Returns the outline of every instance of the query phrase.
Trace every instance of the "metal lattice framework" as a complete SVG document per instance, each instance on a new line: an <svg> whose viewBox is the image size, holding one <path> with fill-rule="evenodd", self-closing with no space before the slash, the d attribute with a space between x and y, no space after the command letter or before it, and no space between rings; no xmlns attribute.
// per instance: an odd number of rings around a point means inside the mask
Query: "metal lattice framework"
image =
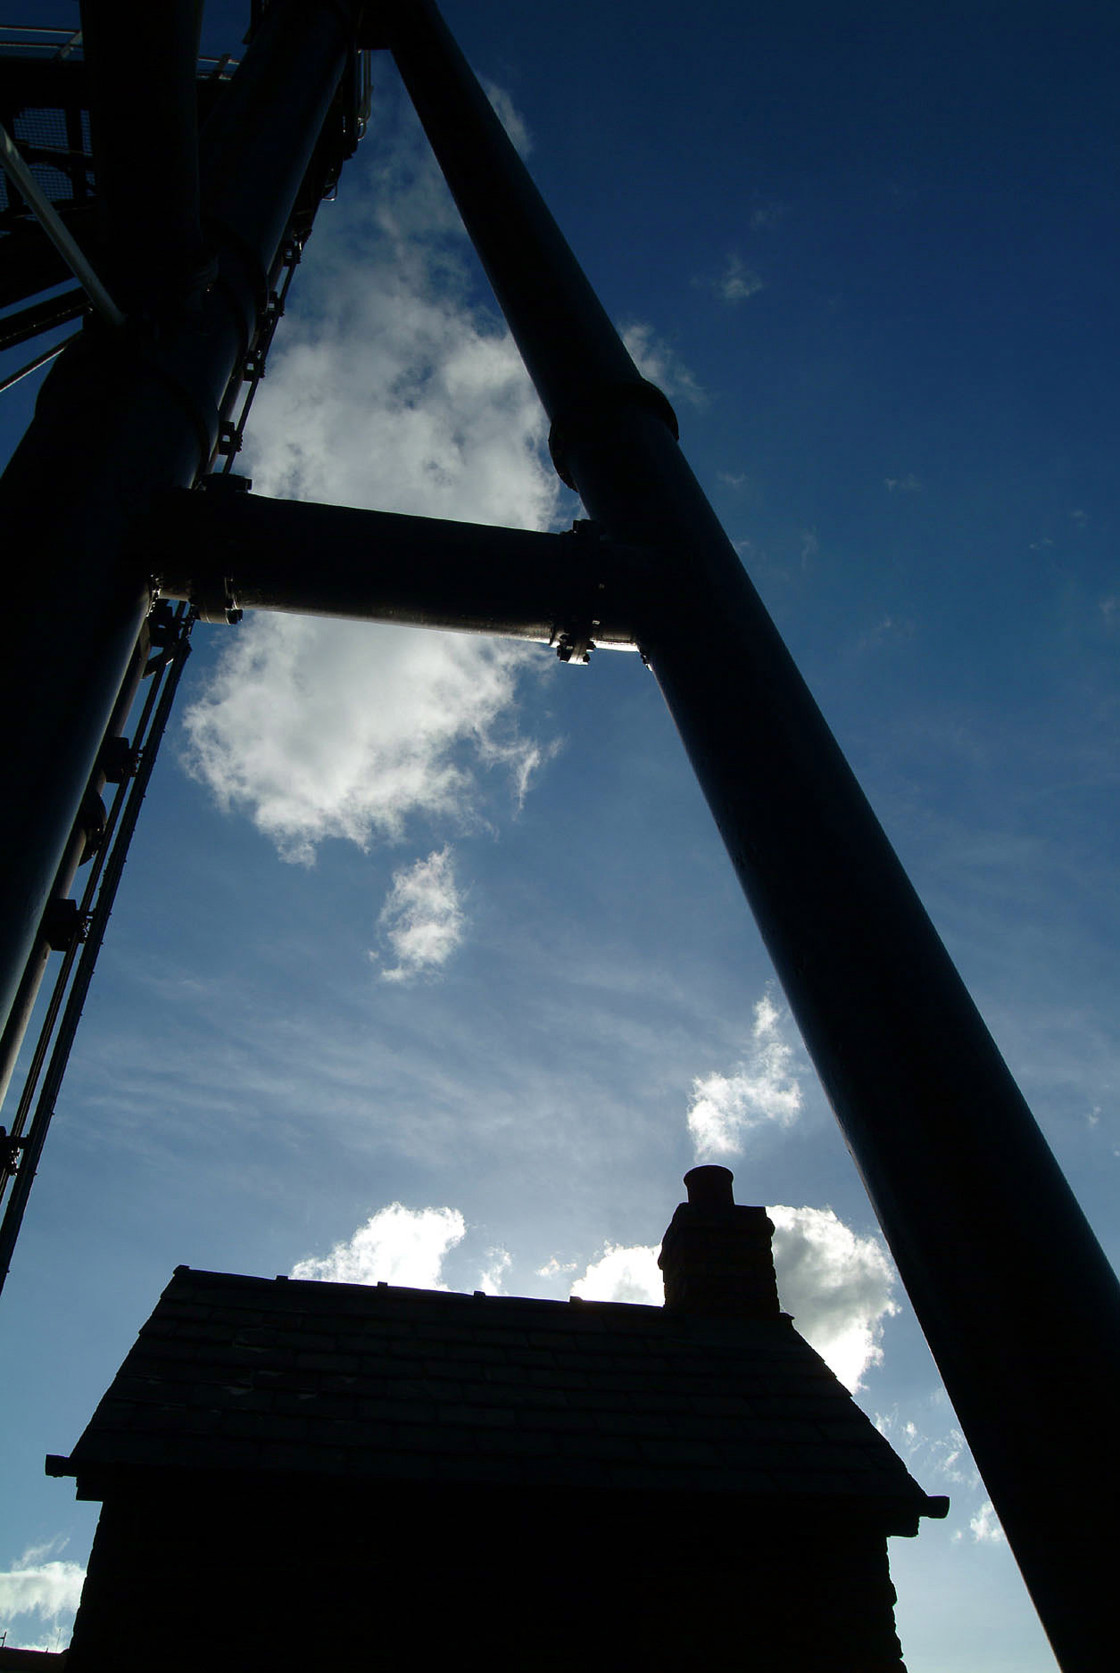
<svg viewBox="0 0 1120 1673"><path fill-rule="evenodd" d="M227 620L244 607L287 609L545 639L570 659L598 644L636 644L652 668L675 720L991 1495L1063 1669L1103 1669L1112 1637L1110 1553L1084 1507L1117 1487L1114 1410L1120 1370L1120 1291L1094 1237L924 910L678 447L668 400L639 374L430 0L370 6L277 0L261 13L243 63L198 98L196 6L170 0L156 8L86 7L81 68L91 120L93 204L78 202L89 169L71 167L69 222L126 318L119 328L91 315L46 382L36 416L0 487L3 515L21 556L2 657L10 714L35 689L36 705L13 739L0 954L14 1042L89 837L89 810L109 779L121 702L158 600L181 599L202 620ZM390 47L550 420L556 470L579 492L591 520L569 535L543 535L261 499L229 476L245 406L316 204L361 130L361 51ZM23 276L0 300L19 300L18 285L58 260L21 216L15 257L0 257ZM48 644L27 633L45 573L58 600ZM130 134L150 124L159 161L137 181ZM132 65L140 52L147 74L123 74L125 31ZM71 488L65 504L49 490L63 467ZM141 226L132 210L138 194L157 206Z"/></svg>

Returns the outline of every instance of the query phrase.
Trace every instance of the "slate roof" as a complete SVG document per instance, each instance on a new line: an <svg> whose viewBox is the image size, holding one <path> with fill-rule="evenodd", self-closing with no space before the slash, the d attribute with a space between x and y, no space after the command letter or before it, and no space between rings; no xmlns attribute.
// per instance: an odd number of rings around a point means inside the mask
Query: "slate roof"
<svg viewBox="0 0 1120 1673"><path fill-rule="evenodd" d="M918 1515L944 1515L946 1501L929 1499L818 1355L796 1333L789 1318L751 1322L693 1317L651 1306L524 1299L215 1274L179 1267L69 1459L48 1460L52 1473L77 1474L79 1491L99 1498L115 1473L151 1469L285 1473L352 1480L634 1489L647 1492L826 1496L881 1509L895 1531L915 1531Z"/></svg>

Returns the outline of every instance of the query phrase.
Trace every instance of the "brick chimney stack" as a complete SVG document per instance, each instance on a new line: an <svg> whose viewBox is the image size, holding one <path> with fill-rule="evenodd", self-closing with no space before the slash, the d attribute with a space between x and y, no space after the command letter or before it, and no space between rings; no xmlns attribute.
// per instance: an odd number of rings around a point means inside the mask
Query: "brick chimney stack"
<svg viewBox="0 0 1120 1673"><path fill-rule="evenodd" d="M781 1316L771 1250L774 1227L763 1208L735 1205L732 1189L733 1173L723 1166L709 1165L693 1168L684 1177L689 1201L680 1204L664 1237L659 1262L663 1272L666 1308L701 1316L746 1319L776 1319Z"/></svg>

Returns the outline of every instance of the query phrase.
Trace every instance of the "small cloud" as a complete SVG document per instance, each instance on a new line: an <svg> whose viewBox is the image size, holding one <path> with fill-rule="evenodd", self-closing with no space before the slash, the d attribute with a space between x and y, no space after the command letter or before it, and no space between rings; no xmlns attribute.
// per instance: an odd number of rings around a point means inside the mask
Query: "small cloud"
<svg viewBox="0 0 1120 1673"><path fill-rule="evenodd" d="M765 288L765 283L757 273L746 265L739 256L733 254L728 257L724 270L712 286L717 296L728 305L736 305L748 299Z"/></svg>
<svg viewBox="0 0 1120 1673"><path fill-rule="evenodd" d="M786 209L784 205L779 203L759 203L751 212L749 219L750 229L756 231L765 230L777 224L786 215Z"/></svg>
<svg viewBox="0 0 1120 1673"><path fill-rule="evenodd" d="M740 490L748 483L749 479L746 473L721 472L717 472L717 480L724 485L734 490Z"/></svg>
<svg viewBox="0 0 1120 1673"><path fill-rule="evenodd" d="M502 1293L502 1284L505 1273L512 1267L512 1256L505 1248L495 1247L486 1251L487 1264L479 1275L477 1287L488 1295L496 1295Z"/></svg>
<svg viewBox="0 0 1120 1673"><path fill-rule="evenodd" d="M572 1284L571 1294L586 1300L607 1301L662 1306L664 1299L662 1275L657 1263L659 1246L619 1246L608 1243L602 1256L588 1266L583 1277Z"/></svg>
<svg viewBox="0 0 1120 1673"><path fill-rule="evenodd" d="M1043 537L1038 541L1029 543L1029 549L1033 551L1041 551L1054 546L1054 541L1048 537Z"/></svg>
<svg viewBox="0 0 1120 1673"><path fill-rule="evenodd" d="M899 478L884 478L884 484L889 493L914 493L921 492L923 488L922 482L912 473L908 473L904 476Z"/></svg>
<svg viewBox="0 0 1120 1673"><path fill-rule="evenodd" d="M462 1241L467 1229L462 1213L448 1207L413 1210L395 1202L377 1212L345 1242L337 1243L326 1257L308 1257L296 1263L289 1274L293 1278L372 1285L381 1282L428 1289L447 1289L440 1277L443 1261L449 1250Z"/></svg>
<svg viewBox="0 0 1120 1673"><path fill-rule="evenodd" d="M561 1263L556 1256L552 1256L543 1266L535 1270L538 1277L549 1278L575 1271L578 1262Z"/></svg>
<svg viewBox="0 0 1120 1673"><path fill-rule="evenodd" d="M886 615L858 639L855 648L858 655L874 649L891 640L909 640L915 632L913 620L896 618Z"/></svg>
<svg viewBox="0 0 1120 1673"><path fill-rule="evenodd" d="M447 846L393 874L393 884L378 921L399 963L380 972L382 981L402 982L442 968L462 941L465 921L455 877L451 848Z"/></svg>
<svg viewBox="0 0 1120 1673"><path fill-rule="evenodd" d="M796 1120L803 1104L800 1083L790 1074L795 1048L782 1037L781 1025L787 1013L780 1012L768 993L756 1003L752 1043L747 1059L730 1076L716 1073L693 1080L693 1100L686 1119L699 1161L742 1153L744 1138L751 1130L775 1123L786 1127Z"/></svg>
<svg viewBox="0 0 1120 1673"><path fill-rule="evenodd" d="M935 1478L941 1483L975 1492L981 1486L981 1479L962 1432L953 1425L942 1432L927 1432L910 1417L903 1419L896 1408L887 1413L875 1413L875 1425L901 1456L914 1474L924 1480Z"/></svg>
<svg viewBox="0 0 1120 1673"><path fill-rule="evenodd" d="M1071 518L1079 528L1085 528L1090 521L1089 515L1083 509L1075 509L1070 512Z"/></svg>
<svg viewBox="0 0 1120 1673"><path fill-rule="evenodd" d="M1005 1541L1005 1536L990 1500L985 1500L976 1513L970 1520L969 1527L974 1543L999 1543Z"/></svg>
<svg viewBox="0 0 1120 1673"><path fill-rule="evenodd" d="M678 356L673 348L655 334L652 327L642 322L633 322L622 330L623 343L643 376L657 385L667 396L684 401L696 407L704 406L709 399L691 371Z"/></svg>
<svg viewBox="0 0 1120 1673"><path fill-rule="evenodd" d="M801 563L804 567L818 554L820 542L815 530L806 530L802 532L800 552Z"/></svg>
<svg viewBox="0 0 1120 1673"><path fill-rule="evenodd" d="M481 84L507 135L521 158L526 159L532 151L532 142L527 125L507 92L496 83L482 77Z"/></svg>

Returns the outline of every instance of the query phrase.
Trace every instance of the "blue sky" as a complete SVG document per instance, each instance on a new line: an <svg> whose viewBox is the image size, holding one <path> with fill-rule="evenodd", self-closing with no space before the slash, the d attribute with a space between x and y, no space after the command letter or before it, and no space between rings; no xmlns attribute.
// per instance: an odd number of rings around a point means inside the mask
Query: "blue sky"
<svg viewBox="0 0 1120 1673"><path fill-rule="evenodd" d="M43 1453L68 1452L174 1265L501 1288L511 1294L648 1296L654 1250L696 1158L732 1165L739 1201L773 1204L781 1296L932 1492L951 1494L951 1517L891 1546L900 1632L911 1673L1040 1673L1055 1666L992 1514L653 680L635 656L600 651L587 668L561 667L547 650L277 617L200 630L116 910L3 1305L5 1510L0 1585L12 1642L58 1642L95 1516L42 1474ZM642 365L675 400L685 449L920 891L1107 1250L1117 1249L1115 800L1120 622L1114 337L1117 25L1097 6L669 6L446 1L445 15L516 132L547 200ZM544 423L388 67L380 68L372 128L308 246L241 461L261 492L533 527L566 527L579 508L541 457ZM27 383L0 407L7 446L27 415ZM235 40L220 9L210 25L220 48Z"/></svg>

